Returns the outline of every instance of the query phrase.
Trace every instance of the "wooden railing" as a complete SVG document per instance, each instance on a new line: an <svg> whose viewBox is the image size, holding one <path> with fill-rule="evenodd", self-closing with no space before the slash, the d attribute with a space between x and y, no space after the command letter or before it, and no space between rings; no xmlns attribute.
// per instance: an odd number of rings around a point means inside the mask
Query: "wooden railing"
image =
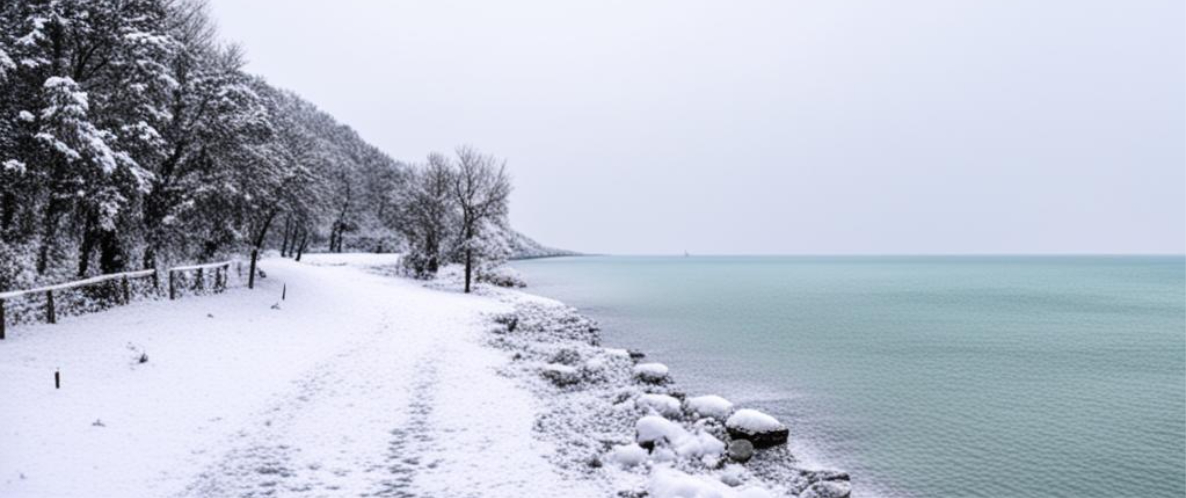
<svg viewBox="0 0 1186 498"><path fill-rule="evenodd" d="M169 297L171 300L176 298L176 276L181 273L192 272L196 272L196 277L194 285L195 289L204 287L204 274L206 269L214 269L214 288L216 292L220 292L226 289L227 279L231 261L224 261L222 262L175 267L168 269L169 287Z"/></svg>
<svg viewBox="0 0 1186 498"><path fill-rule="evenodd" d="M56 323L56 312L54 300L54 292L89 286L111 281L118 281L120 288L119 297L122 305L130 302L130 279L153 277L155 285L155 269L144 270L103 275L82 280L41 287L27 290L11 291L0 293L0 339L5 339L5 302L12 299L44 293L46 297L46 321L51 324Z"/></svg>
<svg viewBox="0 0 1186 498"><path fill-rule="evenodd" d="M0 292L0 340L5 339L5 305L6 301L29 296L44 294L46 303L45 312L46 323L55 324L57 317L54 296L55 292L96 285L107 282L118 282L119 290L115 295L117 304L128 304L131 299L131 291L130 280L145 278L151 278L153 289L159 289L159 279L157 271L152 269L103 275L81 280L23 290ZM169 299L177 298L177 275L196 271L195 289L204 288L204 277L207 270L214 269L214 291L220 292L226 289L231 260L214 263L174 267L167 270L169 281Z"/></svg>

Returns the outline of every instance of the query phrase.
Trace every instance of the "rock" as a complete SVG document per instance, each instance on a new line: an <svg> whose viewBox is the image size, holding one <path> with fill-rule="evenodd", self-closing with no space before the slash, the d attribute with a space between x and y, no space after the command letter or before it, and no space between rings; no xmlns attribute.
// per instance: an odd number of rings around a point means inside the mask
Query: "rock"
<svg viewBox="0 0 1186 498"><path fill-rule="evenodd" d="M666 382L668 375L668 367L660 363L647 363L636 365L633 370L636 377L641 381L653 384L660 384Z"/></svg>
<svg viewBox="0 0 1186 498"><path fill-rule="evenodd" d="M817 470L815 471L807 471L803 472L803 476L809 483L813 483L825 481L850 481L850 476L847 472L835 470Z"/></svg>
<svg viewBox="0 0 1186 498"><path fill-rule="evenodd" d="M627 350L627 351L630 358L636 362L646 357L646 354L640 351L632 349Z"/></svg>
<svg viewBox="0 0 1186 498"><path fill-rule="evenodd" d="M789 430L774 418L757 410L749 409L743 409L735 412L726 422L726 428L729 435L732 439L742 439L749 440L755 448L767 448L787 443L789 436Z"/></svg>
<svg viewBox="0 0 1186 498"><path fill-rule="evenodd" d="M563 387L579 383L581 379L579 372L576 368L559 364L549 364L544 367L541 373L543 377L549 380L555 385L559 387Z"/></svg>
<svg viewBox="0 0 1186 498"><path fill-rule="evenodd" d="M636 405L644 410L651 410L667 418L678 418L681 414L680 402L673 397L661 394L645 394L636 399Z"/></svg>
<svg viewBox="0 0 1186 498"><path fill-rule="evenodd" d="M711 395L706 395L686 399L685 406L689 414L699 417L713 418L721 421L725 421L733 411L733 404L727 400L719 396Z"/></svg>
<svg viewBox="0 0 1186 498"><path fill-rule="evenodd" d="M838 480L832 481L823 481L813 484L800 494L800 498L849 498L851 494L851 485L848 481Z"/></svg>
<svg viewBox="0 0 1186 498"><path fill-rule="evenodd" d="M727 453L730 459L740 463L744 463L750 460L754 453L754 446L750 441L743 439L736 439L731 441L728 447Z"/></svg>

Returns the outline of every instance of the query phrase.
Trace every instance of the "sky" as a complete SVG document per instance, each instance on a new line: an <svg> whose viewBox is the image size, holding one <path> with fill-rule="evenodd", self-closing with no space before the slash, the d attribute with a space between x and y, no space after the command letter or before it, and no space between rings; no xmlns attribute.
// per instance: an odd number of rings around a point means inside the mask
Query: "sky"
<svg viewBox="0 0 1186 498"><path fill-rule="evenodd" d="M585 1L211 0L224 38L244 45L249 70L304 96L398 160L410 162L466 144L506 159L514 180L510 219L519 230L547 245L598 254L737 254L1186 253L1186 1L984 0Z"/></svg>

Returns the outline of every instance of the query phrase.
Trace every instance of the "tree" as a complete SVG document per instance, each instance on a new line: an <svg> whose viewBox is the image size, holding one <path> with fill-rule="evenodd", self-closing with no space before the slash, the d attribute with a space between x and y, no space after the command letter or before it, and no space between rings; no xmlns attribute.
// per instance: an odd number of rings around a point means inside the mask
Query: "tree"
<svg viewBox="0 0 1186 498"><path fill-rule="evenodd" d="M465 268L465 292L470 293L474 265L482 255L483 235L493 227L505 224L511 188L510 180L505 169L505 161L501 161L490 155L482 154L472 147L464 146L457 149L457 161L452 193L460 214L458 221L459 249Z"/></svg>
<svg viewBox="0 0 1186 498"><path fill-rule="evenodd" d="M429 155L427 163L414 168L404 194L399 202L395 222L397 229L407 240L408 250L402 262L417 278L426 278L436 274L444 259L443 249L453 234L456 205L452 192L455 175L454 168L447 157L435 153Z"/></svg>

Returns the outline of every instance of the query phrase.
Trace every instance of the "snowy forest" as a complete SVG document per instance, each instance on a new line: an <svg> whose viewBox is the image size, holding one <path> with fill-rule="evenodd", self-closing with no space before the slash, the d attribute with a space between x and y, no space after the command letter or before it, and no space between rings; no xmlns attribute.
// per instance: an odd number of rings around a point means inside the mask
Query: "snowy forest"
<svg viewBox="0 0 1186 498"><path fill-rule="evenodd" d="M252 257L269 248L295 258L309 251L406 252L405 267L417 277L431 277L444 263L464 263L467 282L507 257L548 251L509 228L507 218L510 181L504 162L470 147L459 147L454 154L430 154L422 165L395 161L311 103L244 71L245 55L239 47L221 41L204 0L23 0L0 5L0 291L100 274L243 255Z"/></svg>

